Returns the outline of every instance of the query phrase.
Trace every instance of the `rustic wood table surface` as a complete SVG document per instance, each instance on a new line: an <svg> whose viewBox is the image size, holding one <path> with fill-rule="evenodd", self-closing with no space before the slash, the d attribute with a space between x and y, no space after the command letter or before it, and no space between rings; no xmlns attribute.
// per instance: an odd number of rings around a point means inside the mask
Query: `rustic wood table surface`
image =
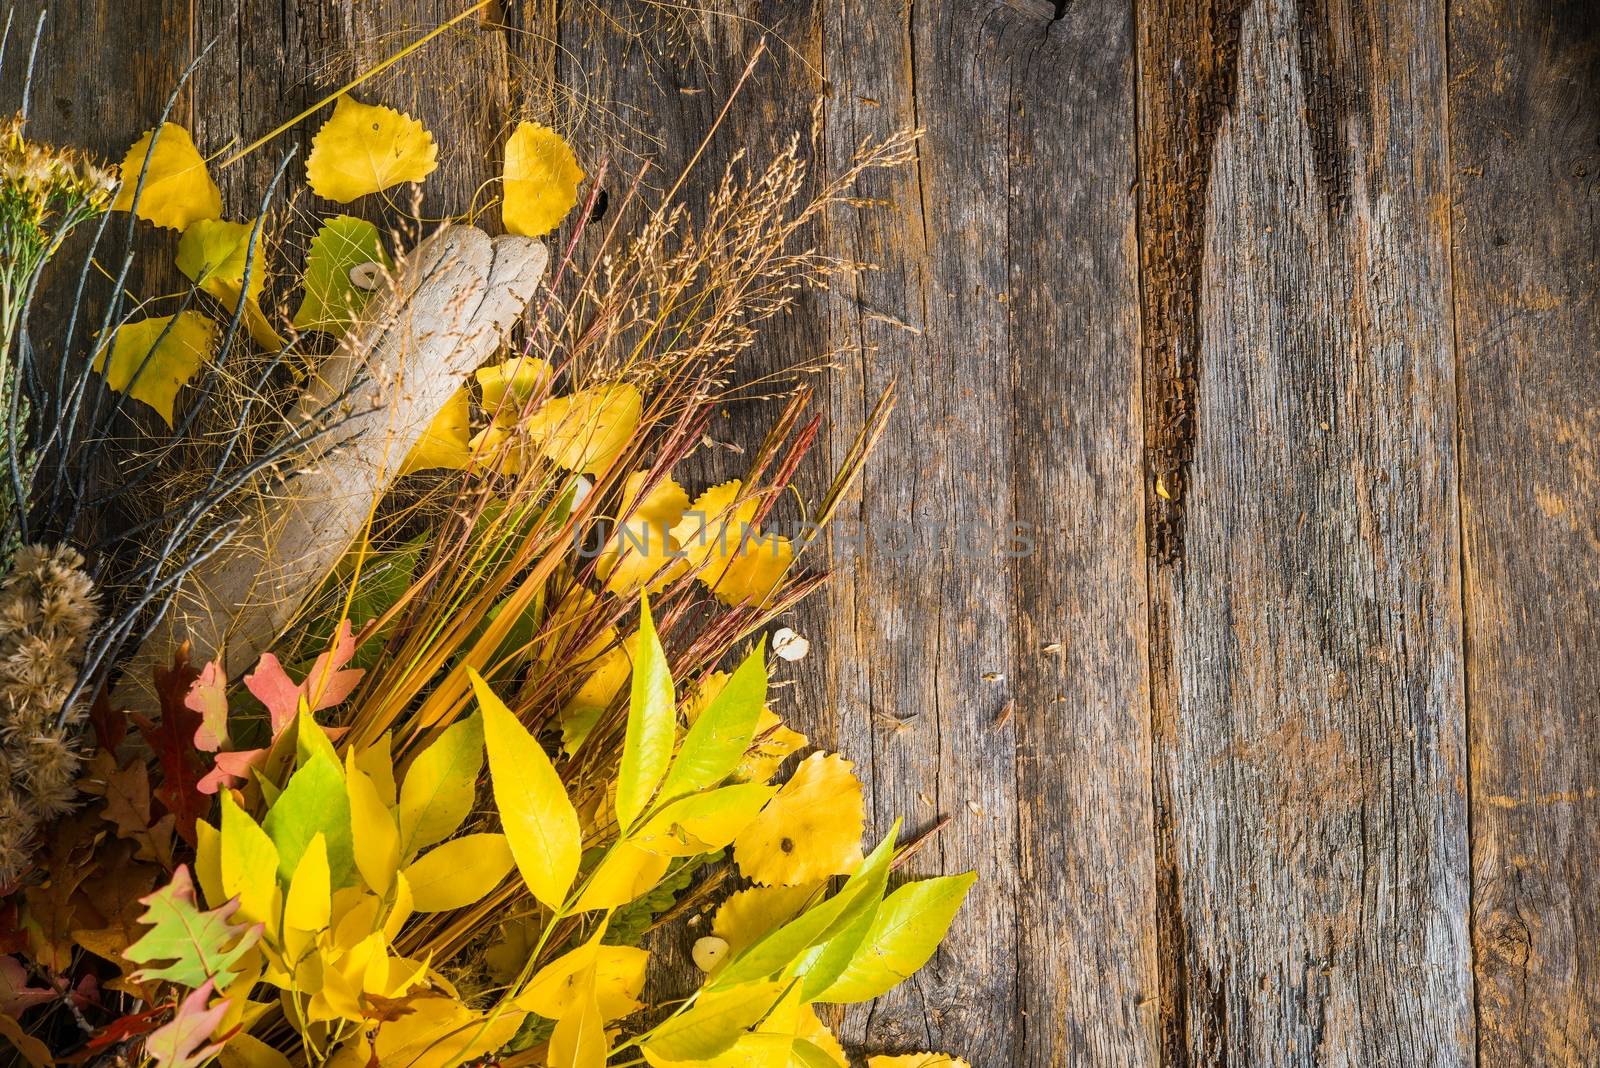
<svg viewBox="0 0 1600 1068"><path fill-rule="evenodd" d="M717 16L672 3L576 0L503 0L382 76L373 97L414 109L445 146L422 205L433 216L468 211L497 170L496 147L519 116L609 130L622 170L638 151L671 176L707 133L761 37L768 54L726 113L691 201L739 149L758 159L821 114L815 168L838 168L862 138L925 127L918 163L868 183L880 204L831 215L815 236L828 251L881 265L850 287L805 299L757 354L755 367L852 347L818 383L828 421L820 467L840 457L878 390L897 378L902 403L843 521L868 536L834 545L835 580L795 625L815 642L787 702L812 735L859 760L876 829L904 812L913 833L949 821L915 859L920 870L982 874L946 948L899 993L842 1021L845 1038L964 1052L977 1067L1600 1065L1600 6L1589 0L738 0ZM467 4L462 0L52 0L39 56L34 132L120 157L201 46L217 39L177 112L207 151L253 139ZM255 205L284 149L306 152L312 121L218 176L231 211ZM733 411L728 439L762 414Z"/></svg>

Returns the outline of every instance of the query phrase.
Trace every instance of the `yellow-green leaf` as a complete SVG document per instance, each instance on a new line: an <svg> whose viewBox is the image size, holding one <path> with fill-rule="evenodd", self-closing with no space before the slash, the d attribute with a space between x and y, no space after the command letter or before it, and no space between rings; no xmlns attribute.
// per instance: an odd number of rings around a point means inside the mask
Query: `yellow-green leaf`
<svg viewBox="0 0 1600 1068"><path fill-rule="evenodd" d="M325 221L308 248L303 284L303 296L291 322L297 329L320 331L342 337L393 265L376 225L344 214Z"/></svg>
<svg viewBox="0 0 1600 1068"><path fill-rule="evenodd" d="M153 317L126 324L118 328L109 347L102 346L94 359L94 369L104 375L108 386L153 408L170 428L177 394L212 357L217 343L218 326L203 314L193 311L185 311L176 316Z"/></svg>
<svg viewBox="0 0 1600 1068"><path fill-rule="evenodd" d="M319 932L328 926L331 908L331 889L328 857L325 836L319 832L313 836L293 874L285 901L284 923L286 927L308 932Z"/></svg>
<svg viewBox="0 0 1600 1068"><path fill-rule="evenodd" d="M421 849L445 838L457 830L470 812L474 801L477 777L482 766L484 748L483 725L480 717L472 716L459 721L448 728L425 750L413 760L400 789L399 818L402 857L413 857Z"/></svg>
<svg viewBox="0 0 1600 1068"><path fill-rule="evenodd" d="M234 802L231 791L220 791L222 809L220 861L220 876L223 895L240 899L238 919L267 923L270 929L274 927L274 900L278 891L279 856L275 845L263 829Z"/></svg>
<svg viewBox="0 0 1600 1068"><path fill-rule="evenodd" d="M542 236L554 229L576 204L578 187L585 177L570 148L556 132L538 123L525 121L520 123L506 144L505 155L503 221L507 232L534 237Z"/></svg>
<svg viewBox="0 0 1600 1068"><path fill-rule="evenodd" d="M464 907L482 898L497 886L515 864L504 834L476 833L456 838L441 844L422 856L404 870L412 890L414 910L421 912L435 912Z"/></svg>
<svg viewBox="0 0 1600 1068"><path fill-rule="evenodd" d="M131 147L120 168L121 185L113 204L113 210L126 211L132 208L136 190L139 194L137 216L162 227L183 230L198 220L218 218L223 210L220 190L212 180L188 130L168 121L156 131L147 132ZM140 187L141 171L144 176Z"/></svg>
<svg viewBox="0 0 1600 1068"><path fill-rule="evenodd" d="M620 829L625 834L649 803L671 760L676 728L676 698L665 655L654 627L647 598L642 598L638 647L632 673L629 714L616 789L616 812Z"/></svg>
<svg viewBox="0 0 1600 1068"><path fill-rule="evenodd" d="M484 739L487 747L495 800L517 866L535 899L552 909L561 906L575 878L582 850L579 818L558 775L539 743L517 720L475 671L468 670L482 713Z"/></svg>
<svg viewBox="0 0 1600 1068"><path fill-rule="evenodd" d="M959 875L926 879L903 885L883 901L864 940L841 975L814 997L816 1001L832 1003L854 1003L877 998L914 973L927 962L945 935L976 877L975 872Z"/></svg>
<svg viewBox="0 0 1600 1068"><path fill-rule="evenodd" d="M404 182L420 182L437 168L437 148L430 133L416 119L388 107L361 104L346 94L338 99L333 114L314 137L307 163L307 178L317 196L344 203Z"/></svg>
<svg viewBox="0 0 1600 1068"><path fill-rule="evenodd" d="M237 223L220 220L201 220L191 224L180 239L176 260L177 266L197 287L210 294L231 311L238 307L242 290L246 290L245 276L249 276L243 311L245 325L257 344L271 351L279 350L284 344L260 308L259 299L266 280L267 264L261 248L266 231L254 222Z"/></svg>
<svg viewBox="0 0 1600 1068"><path fill-rule="evenodd" d="M664 798L679 797L719 784L737 768L751 744L766 700L768 678L764 658L764 646L759 643L740 665L688 730L662 789Z"/></svg>
<svg viewBox="0 0 1600 1068"><path fill-rule="evenodd" d="M667 806L650 819L637 835L640 847L671 856L693 856L726 847L757 817L776 792L776 788L763 784L746 783L732 785L683 798Z"/></svg>
<svg viewBox="0 0 1600 1068"><path fill-rule="evenodd" d="M355 874L349 802L341 767L329 756L318 754L293 773L283 791L268 811L262 825L278 850L280 878L288 882L315 835L324 834L333 889L339 889L354 884Z"/></svg>
<svg viewBox="0 0 1600 1068"><path fill-rule="evenodd" d="M352 753L346 759L346 779L351 808L353 851L355 863L368 887L380 894L386 893L400 864L400 839L394 816L382 799L378 789L369 775L362 770Z"/></svg>
<svg viewBox="0 0 1600 1068"><path fill-rule="evenodd" d="M702 992L690 1009L665 1021L640 1048L654 1060L689 1061L710 1059L730 1048L746 1030L765 1016L784 996L784 984L777 982L753 982L719 991Z"/></svg>

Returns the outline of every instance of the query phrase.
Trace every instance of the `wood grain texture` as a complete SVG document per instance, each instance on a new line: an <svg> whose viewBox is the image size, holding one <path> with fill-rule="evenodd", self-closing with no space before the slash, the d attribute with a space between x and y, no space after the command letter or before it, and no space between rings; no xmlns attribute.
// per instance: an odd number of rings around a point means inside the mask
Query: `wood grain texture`
<svg viewBox="0 0 1600 1068"><path fill-rule="evenodd" d="M817 391L827 422L812 479L840 457L880 389L897 379L902 403L829 548L835 580L793 623L815 643L782 702L814 739L857 759L876 832L904 813L910 835L947 822L912 862L918 872L978 870L982 879L945 948L900 992L836 1018L843 1038L872 1050L951 1049L979 1067L1589 1065L1600 1061L1600 831L1600 489L1600 410L1592 400L1600 333L1600 41L1584 0L729 0L725 15L681 5L629 6L648 35L619 34L613 0L502 0L368 87L370 98L409 109L440 134L444 153L420 205L428 215L475 214L517 118L550 120L611 153L610 191L646 159L659 191L697 148L760 39L769 54L725 117L686 196L693 204L741 150L757 161L797 132L818 171L838 169L861 139L916 125L928 131L915 165L868 179L870 204L833 213L813 235L830 252L879 264L850 286L803 300L746 362L750 375L838 350ZM461 0L55 0L44 39L34 132L120 157L202 42L218 40L178 113L209 151L254 139L372 60L461 9ZM307 151L314 119L219 176L230 216L251 214L284 150ZM746 443L771 415L771 401L733 405L712 436ZM292 241L337 207L302 194L286 214ZM688 475L697 482L737 472L737 453L713 448ZM688 940L659 947L685 984Z"/></svg>
<svg viewBox="0 0 1600 1068"><path fill-rule="evenodd" d="M1587 3L1548 4L1494 0L1451 6L1455 305L1462 375L1462 507L1465 543L1471 737L1474 909L1481 1064L1584 1065L1600 1062L1600 870L1600 666L1600 411L1593 388L1600 354L1600 140L1600 10Z"/></svg>
<svg viewBox="0 0 1600 1068"><path fill-rule="evenodd" d="M1465 1065L1473 1061L1464 735L1455 481L1455 391L1446 231L1445 75L1438 4L1247 4L1185 0L1139 7L1141 214L1146 436L1150 473L1153 710L1163 983L1163 1063L1178 1065Z"/></svg>

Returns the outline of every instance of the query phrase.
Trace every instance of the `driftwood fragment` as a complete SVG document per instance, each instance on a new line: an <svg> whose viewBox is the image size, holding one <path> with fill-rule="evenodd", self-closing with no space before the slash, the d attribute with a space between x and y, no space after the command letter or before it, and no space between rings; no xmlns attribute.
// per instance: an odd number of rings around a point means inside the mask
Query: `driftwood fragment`
<svg viewBox="0 0 1600 1068"><path fill-rule="evenodd" d="M405 257L336 353L327 358L291 413L291 428L306 428L331 408L339 410L339 429L314 447L277 496L255 500L228 545L197 568L179 590L169 610L125 666L115 696L130 708L150 711L155 705L150 669L168 660L180 642L188 639L195 663L216 658L231 678L253 666L356 537L415 442L466 375L487 360L530 301L548 263L543 243L514 235L491 238L476 227L457 225L442 228Z"/></svg>

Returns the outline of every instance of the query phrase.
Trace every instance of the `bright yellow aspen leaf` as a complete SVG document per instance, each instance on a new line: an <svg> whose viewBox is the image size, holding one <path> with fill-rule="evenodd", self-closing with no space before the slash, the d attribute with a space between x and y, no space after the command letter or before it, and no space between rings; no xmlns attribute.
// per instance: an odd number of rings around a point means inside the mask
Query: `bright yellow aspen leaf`
<svg viewBox="0 0 1600 1068"><path fill-rule="evenodd" d="M516 865L536 900L550 908L561 906L576 876L582 851L581 831L578 816L557 773L543 749L475 671L467 669L482 713L484 737L488 752L494 798Z"/></svg>
<svg viewBox="0 0 1600 1068"><path fill-rule="evenodd" d="M479 900L497 886L515 864L504 834L476 833L446 841L422 856L404 871L413 893L413 907L420 912L434 912L460 908Z"/></svg>
<svg viewBox="0 0 1600 1068"><path fill-rule="evenodd" d="M714 563L702 575L715 596L730 608L746 602L758 607L766 606L793 565L795 548L790 540L780 535L752 530L744 540L738 552L718 570Z"/></svg>
<svg viewBox="0 0 1600 1068"><path fill-rule="evenodd" d="M464 388L456 391L419 437L401 466L399 474L403 475L430 469L463 469L468 465L472 452L469 446L470 430L470 396Z"/></svg>
<svg viewBox="0 0 1600 1068"><path fill-rule="evenodd" d="M474 376L480 387L483 407L492 419L512 425L520 415L521 406L548 386L553 374L549 363L537 357L519 355L503 362L478 369Z"/></svg>
<svg viewBox="0 0 1600 1068"><path fill-rule="evenodd" d="M330 873L325 836L319 832L313 836L292 875L285 903L284 927L306 932L318 932L327 927L330 919L331 903Z"/></svg>
<svg viewBox="0 0 1600 1068"><path fill-rule="evenodd" d="M505 228L510 233L539 238L554 229L576 204L578 187L586 177L570 148L555 131L539 123L525 121L520 123L506 144L502 216Z"/></svg>
<svg viewBox="0 0 1600 1068"><path fill-rule="evenodd" d="M350 800L353 851L356 866L367 886L377 893L386 893L392 883L400 862L399 832L393 814L384 802L376 785L351 752L346 758L346 782Z"/></svg>
<svg viewBox="0 0 1600 1068"><path fill-rule="evenodd" d="M307 178L316 195L342 204L405 182L420 182L437 168L437 148L430 133L416 119L388 107L362 104L347 95L340 97L332 115L315 136L307 163Z"/></svg>
<svg viewBox="0 0 1600 1068"><path fill-rule="evenodd" d="M713 919L712 933L728 942L728 956L734 956L798 915L817 894L822 884L818 882L791 886L753 887L731 894L718 909Z"/></svg>
<svg viewBox="0 0 1600 1068"><path fill-rule="evenodd" d="M849 761L835 754L816 753L804 760L758 817L736 838L735 859L742 874L763 885L795 885L851 872L862 862L860 843L864 825L863 792Z"/></svg>
<svg viewBox="0 0 1600 1068"><path fill-rule="evenodd" d="M591 979L601 1018L607 1022L627 1015L639 1008L638 997L643 988L649 952L633 947L600 944L593 939L550 963L538 972L513 1002L517 1007L550 1019L560 1019L572 1010L583 995L582 987L587 979Z"/></svg>
<svg viewBox="0 0 1600 1068"><path fill-rule="evenodd" d="M640 497L648 471L640 471L630 475L625 484L620 514L627 517L618 524L606 547L596 559L596 573L606 588L619 594L643 588L655 593L688 571L689 564L670 531L680 521L689 503L687 494L681 485L669 478L659 482Z"/></svg>
<svg viewBox="0 0 1600 1068"><path fill-rule="evenodd" d="M670 866L671 859L667 854L648 851L628 841L614 846L600 863L585 887L575 907L581 911L617 908L633 901L656 885Z"/></svg>
<svg viewBox="0 0 1600 1068"><path fill-rule="evenodd" d="M719 560L725 561L738 550L741 538L753 525L760 502L754 497L738 500L743 482L735 479L711 487L694 499L671 531L693 567L704 568Z"/></svg>
<svg viewBox="0 0 1600 1068"><path fill-rule="evenodd" d="M113 204L113 210L126 211L132 209L136 190L139 195L136 216L163 227L182 231L198 220L218 218L222 212L221 192L209 175L206 166L189 133L184 127L168 121L157 131L147 132L131 147L120 168L121 185ZM140 185L141 170L144 174L142 189Z"/></svg>
<svg viewBox="0 0 1600 1068"><path fill-rule="evenodd" d="M102 346L95 358L94 369L104 375L109 388L122 392L154 409L170 428L173 424L173 412L177 394L213 356L218 336L218 325L199 312L185 311L176 316L153 317L126 324L118 328L109 347Z"/></svg>
<svg viewBox="0 0 1600 1068"><path fill-rule="evenodd" d="M874 1055L867 1058L868 1068L971 1068L968 1061L942 1053L924 1052L898 1055Z"/></svg>
<svg viewBox="0 0 1600 1068"><path fill-rule="evenodd" d="M637 387L629 383L617 383L580 391L565 397L552 398L526 419L523 426L531 445L552 462L573 471L593 475L605 471L625 449L635 433L642 414L642 398Z"/></svg>
<svg viewBox="0 0 1600 1068"><path fill-rule="evenodd" d="M284 343L260 308L259 299L266 280L267 263L261 247L266 233L263 227L258 230L255 221L239 223L222 220L198 220L187 229L180 240L176 257L176 265L196 286L214 297L231 312L238 306L242 290L247 290L243 312L245 325L257 344L270 351L277 351Z"/></svg>

